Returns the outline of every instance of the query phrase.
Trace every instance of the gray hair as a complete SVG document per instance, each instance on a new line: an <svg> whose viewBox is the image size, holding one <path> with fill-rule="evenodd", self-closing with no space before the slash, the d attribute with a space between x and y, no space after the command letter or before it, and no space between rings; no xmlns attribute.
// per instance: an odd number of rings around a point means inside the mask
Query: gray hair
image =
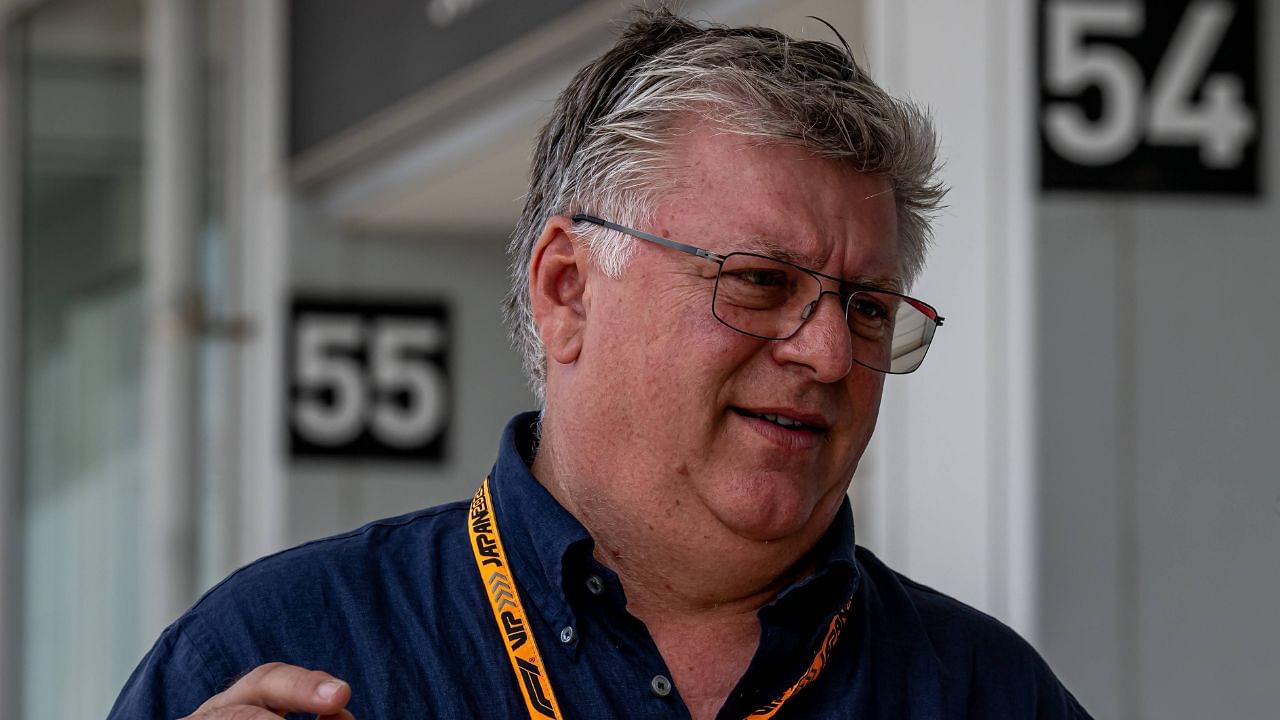
<svg viewBox="0 0 1280 720"><path fill-rule="evenodd" d="M531 310L529 267L532 251L548 218L585 211L631 227L645 227L657 201L657 181L673 162L666 151L683 133L679 120L694 116L713 121L727 132L804 147L815 156L853 165L857 171L886 178L892 185L897 211L903 280L908 286L922 269L931 234L930 222L946 191L938 179L937 140L927 114L910 102L889 96L858 67L847 45L796 40L769 28L700 27L665 10L641 11L608 52L579 71L558 99L551 116L539 135L532 163L529 193L508 249L513 283L502 307L513 344L520 354L534 394L542 401L546 380L545 354ZM618 277L635 248L631 238L582 222L577 229L594 263L607 275Z"/></svg>

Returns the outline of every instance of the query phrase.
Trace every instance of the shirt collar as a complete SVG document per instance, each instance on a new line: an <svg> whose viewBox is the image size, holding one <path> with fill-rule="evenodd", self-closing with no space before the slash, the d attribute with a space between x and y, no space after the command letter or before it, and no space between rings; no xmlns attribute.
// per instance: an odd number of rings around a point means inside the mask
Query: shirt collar
<svg viewBox="0 0 1280 720"><path fill-rule="evenodd" d="M539 608L551 623L566 623L572 621L572 614L565 597L566 564L590 555L594 544L587 531L546 489L531 473L530 468L536 449L540 415L536 411L516 415L507 425L503 433L496 462L490 477L495 516L522 595Z"/></svg>
<svg viewBox="0 0 1280 720"><path fill-rule="evenodd" d="M779 593L777 597L761 609L760 619L765 622L800 623L794 630L803 634L824 630L828 621L857 591L861 576L856 554L853 516L850 501L846 496L827 531L801 563L811 568L811 572ZM818 626L810 626L814 617L822 619Z"/></svg>

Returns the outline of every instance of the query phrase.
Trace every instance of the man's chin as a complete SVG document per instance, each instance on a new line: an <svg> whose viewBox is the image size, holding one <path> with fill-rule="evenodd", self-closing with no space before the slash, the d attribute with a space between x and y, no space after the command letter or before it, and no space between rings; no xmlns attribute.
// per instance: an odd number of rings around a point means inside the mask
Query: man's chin
<svg viewBox="0 0 1280 720"><path fill-rule="evenodd" d="M703 498L709 509L726 528L743 539L758 542L777 542L798 536L809 526L816 503L815 498L791 484L787 486L757 480L722 488L712 497Z"/></svg>

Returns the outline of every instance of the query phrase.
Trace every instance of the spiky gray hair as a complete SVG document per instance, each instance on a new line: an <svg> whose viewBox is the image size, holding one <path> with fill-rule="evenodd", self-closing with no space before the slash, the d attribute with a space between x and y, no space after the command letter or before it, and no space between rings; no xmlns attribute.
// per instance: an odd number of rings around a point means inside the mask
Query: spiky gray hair
<svg viewBox="0 0 1280 720"><path fill-rule="evenodd" d="M891 183L896 201L903 280L908 286L922 268L931 235L930 221L946 190L938 179L937 142L929 117L912 103L889 96L858 67L847 45L795 40L776 30L756 27L699 26L666 10L640 11L610 50L580 71L558 99L551 117L540 132L533 157L529 193L508 249L513 283L502 307L513 344L520 354L533 391L541 402L546 379L545 354L532 313L529 274L531 253L548 218L585 211L631 227L645 227L657 202L657 182L673 163L667 152L692 117L711 120L728 132L804 147L815 156L850 164L860 172L881 176ZM600 270L616 278L623 270L635 247L630 237L581 222L576 230Z"/></svg>

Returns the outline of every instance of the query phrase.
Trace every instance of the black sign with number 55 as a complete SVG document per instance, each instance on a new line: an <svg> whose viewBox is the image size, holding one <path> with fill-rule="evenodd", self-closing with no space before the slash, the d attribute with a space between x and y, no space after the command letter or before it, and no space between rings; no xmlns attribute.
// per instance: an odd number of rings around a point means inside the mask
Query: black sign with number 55
<svg viewBox="0 0 1280 720"><path fill-rule="evenodd" d="M449 325L448 306L438 301L377 302L298 297L291 305L287 366L288 378L287 413L291 456L313 456L435 460L443 458L450 418L448 369Z"/></svg>
<svg viewBox="0 0 1280 720"><path fill-rule="evenodd" d="M1046 189L1108 189L1254 195L1259 192L1260 148L1264 125L1259 94L1258 8L1255 0L1042 0L1039 7L1039 49L1041 184Z"/></svg>

